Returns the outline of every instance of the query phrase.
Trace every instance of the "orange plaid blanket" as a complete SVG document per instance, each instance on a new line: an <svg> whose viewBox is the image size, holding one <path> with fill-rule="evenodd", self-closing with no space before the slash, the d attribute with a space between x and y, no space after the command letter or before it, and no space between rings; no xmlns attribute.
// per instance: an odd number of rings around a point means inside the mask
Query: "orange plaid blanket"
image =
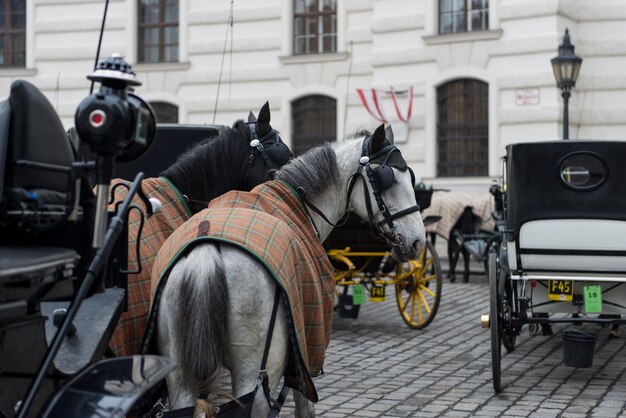
<svg viewBox="0 0 626 418"><path fill-rule="evenodd" d="M150 319L149 331L144 340L144 350L150 351L154 333L154 318L158 308L159 296L166 278L178 257L188 252L193 245L206 240L218 241L243 248L266 266L283 291L289 306L287 313L294 360L285 376L286 384L300 391L312 401L317 402L317 394L311 378L321 372L326 349L330 341L335 283L331 264L302 203L297 194L289 185L281 181L271 181L258 186L250 192L232 191L210 202L208 208L198 213L172 234L163 245L157 257L152 274L154 301Z"/></svg>
<svg viewBox="0 0 626 418"><path fill-rule="evenodd" d="M133 198L133 203L144 211L144 224L140 240L141 273L128 275L128 303L127 310L123 312L110 341L109 346L114 353L119 356L139 354L141 341L144 333L150 306L150 275L155 258L162 244L172 233L177 228L190 218L192 212L179 191L166 178L149 178L142 181L142 189L148 198L157 198L162 204L162 208L149 218L145 217L147 212L143 201L138 197ZM140 222L140 216L136 210L131 210L129 214L128 233L128 270L135 271L138 267L138 262L135 250ZM123 201L128 191L126 187L117 187L115 191L114 203ZM123 179L114 179L111 183L112 187L119 183L131 184Z"/></svg>

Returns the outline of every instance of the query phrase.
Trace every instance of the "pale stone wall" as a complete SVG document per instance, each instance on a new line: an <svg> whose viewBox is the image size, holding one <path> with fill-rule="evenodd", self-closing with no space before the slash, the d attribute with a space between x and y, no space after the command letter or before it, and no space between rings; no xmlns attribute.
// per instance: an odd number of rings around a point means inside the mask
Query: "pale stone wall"
<svg viewBox="0 0 626 418"><path fill-rule="evenodd" d="M484 190L491 178L436 179L436 87L455 78L475 77L489 85L490 177L500 174L500 157L509 142L561 138L562 129L562 101L549 66L567 26L577 53L584 60L577 85L570 102L570 138L626 139L626 2L622 0L490 0L490 31L437 36L437 0L338 0L338 53L320 56L291 56L291 0L235 0L232 52L223 56L230 1L181 0L180 63L133 66L144 84L135 91L146 100L164 100L179 106L179 122L230 124L270 100L273 124L288 143L290 139L290 102L307 94L324 94L337 99L337 135L342 138L358 128L374 129L377 124L360 103L355 88L414 88L413 112L407 140L399 145L419 177L443 187ZM85 76L92 71L104 4L103 0L28 0L27 70L0 70L0 95L7 96L11 80L22 77L40 87L59 111L65 126L71 126L76 105L88 94L89 84ZM136 8L134 0L110 0L101 58L118 51L132 64L136 63ZM214 116L222 59L224 64L216 112ZM389 97L382 96L387 113L393 113Z"/></svg>

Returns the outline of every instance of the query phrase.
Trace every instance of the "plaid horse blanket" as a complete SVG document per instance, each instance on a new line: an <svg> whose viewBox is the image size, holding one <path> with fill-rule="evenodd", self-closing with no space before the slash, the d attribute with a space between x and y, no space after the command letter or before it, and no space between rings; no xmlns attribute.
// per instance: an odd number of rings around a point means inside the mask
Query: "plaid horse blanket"
<svg viewBox="0 0 626 418"><path fill-rule="evenodd" d="M233 191L211 201L208 208L196 214L166 240L158 254L152 274L153 284L153 305L143 349L147 353L153 350L156 314L160 294L167 276L178 258L189 251L195 244L208 240L240 247L260 261L279 284L288 305L287 320L293 353L291 363L285 375L285 384L300 391L312 401L317 402L317 394L311 378L321 373L326 349L330 341L335 284L332 266L303 205L295 191L287 183L280 181L271 181L258 186L250 192Z"/></svg>
<svg viewBox="0 0 626 418"><path fill-rule="evenodd" d="M425 228L426 232L432 232L448 240L453 227L467 206L471 207L473 214L477 216L475 228L492 229L495 227L491 214L495 208L494 197L489 193L451 192L435 191L433 194L430 207L422 211L422 218L432 215L441 216L441 220Z"/></svg>
<svg viewBox="0 0 626 418"><path fill-rule="evenodd" d="M142 271L138 274L129 274L127 278L128 283L127 310L123 312L109 343L110 348L117 356L125 356L139 353L141 341L144 333L150 306L150 273L158 251L165 240L180 226L189 219L192 213L181 193L164 177L146 179L142 181L142 189L148 198L157 198L162 204L162 208L150 217L146 218L146 210L144 202L137 196L133 199L133 204L142 209L144 214L144 223L140 240L140 254ZM128 233L128 269L135 272L139 266L135 250L140 222L140 217L137 211L131 210L129 214ZM116 187L113 205L123 200L128 193L127 187ZM120 179L114 179L111 183L112 187L119 183L130 185L130 182Z"/></svg>

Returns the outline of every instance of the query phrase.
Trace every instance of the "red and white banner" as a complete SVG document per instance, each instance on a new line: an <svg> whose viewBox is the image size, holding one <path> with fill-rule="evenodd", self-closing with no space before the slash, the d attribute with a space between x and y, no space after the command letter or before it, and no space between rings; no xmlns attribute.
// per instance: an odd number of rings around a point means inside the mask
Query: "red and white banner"
<svg viewBox="0 0 626 418"><path fill-rule="evenodd" d="M360 98L367 111L378 121L384 123L388 123L388 120L383 113L380 106L378 97L378 93L376 89L371 89L367 90L361 89L357 89Z"/></svg>
<svg viewBox="0 0 626 418"><path fill-rule="evenodd" d="M395 113L393 119L389 119L386 115L381 98L380 90L374 89L357 89L360 98L367 111L378 121L384 123L389 123L395 121L399 121L407 123L410 119L412 111L413 95L413 86L409 87L408 97L408 108L405 116L402 112L398 103L397 94L393 86L392 86L388 92L391 96Z"/></svg>

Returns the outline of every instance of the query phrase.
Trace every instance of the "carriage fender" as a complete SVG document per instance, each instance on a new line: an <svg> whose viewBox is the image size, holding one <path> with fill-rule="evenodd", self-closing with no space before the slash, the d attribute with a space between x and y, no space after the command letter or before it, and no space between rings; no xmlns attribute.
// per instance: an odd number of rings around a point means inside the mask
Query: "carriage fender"
<svg viewBox="0 0 626 418"><path fill-rule="evenodd" d="M514 270L517 270L517 262L516 245L515 241L509 241L502 244L501 253L501 260L505 260L506 262L507 271L510 271L510 266L513 266Z"/></svg>
<svg viewBox="0 0 626 418"><path fill-rule="evenodd" d="M175 367L175 363L165 357L153 355L134 355L136 356L120 357L102 360L86 368L55 393L42 416L44 418L124 418L134 404L152 388L161 382Z"/></svg>

